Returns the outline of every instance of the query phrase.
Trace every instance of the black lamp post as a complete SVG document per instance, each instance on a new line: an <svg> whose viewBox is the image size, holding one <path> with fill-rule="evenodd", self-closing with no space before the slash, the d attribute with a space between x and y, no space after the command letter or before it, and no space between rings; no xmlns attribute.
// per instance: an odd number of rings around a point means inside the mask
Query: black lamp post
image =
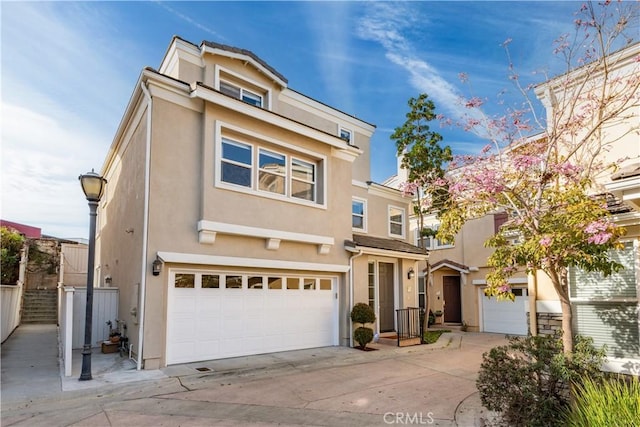
<svg viewBox="0 0 640 427"><path fill-rule="evenodd" d="M90 213L90 225L87 270L87 285L86 302L85 325L85 336L82 354L82 369L79 381L92 380L91 366L92 330L93 288L95 252L95 240L96 226L97 206L103 194L106 179L95 173L93 170L79 177L83 191L89 203Z"/></svg>

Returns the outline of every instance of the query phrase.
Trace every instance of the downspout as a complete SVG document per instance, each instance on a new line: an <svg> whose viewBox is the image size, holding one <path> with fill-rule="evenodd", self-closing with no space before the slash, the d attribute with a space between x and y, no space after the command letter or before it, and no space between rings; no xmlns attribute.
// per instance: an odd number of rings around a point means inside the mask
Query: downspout
<svg viewBox="0 0 640 427"><path fill-rule="evenodd" d="M141 88L148 102L147 109L147 123L146 138L145 161L144 198L143 227L143 239L142 252L141 275L141 281L139 291L140 304L139 311L139 330L136 369L141 371L142 367L143 344L144 338L145 304L146 298L147 251L148 247L148 227L149 205L150 179L150 162L151 140L152 99L152 98L143 80L141 81Z"/></svg>
<svg viewBox="0 0 640 427"><path fill-rule="evenodd" d="M347 248L348 251L355 254L350 257L349 264L349 313L348 317L349 321L349 343L350 347L353 347L353 322L350 321L350 314L353 308L354 304L354 287L353 283L354 279L353 264L353 260L363 255L363 250L360 249L356 254L355 249Z"/></svg>

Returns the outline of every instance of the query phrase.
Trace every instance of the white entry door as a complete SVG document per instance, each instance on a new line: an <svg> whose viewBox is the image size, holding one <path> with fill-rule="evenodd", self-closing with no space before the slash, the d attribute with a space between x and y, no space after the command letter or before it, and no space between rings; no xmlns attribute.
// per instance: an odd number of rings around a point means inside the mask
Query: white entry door
<svg viewBox="0 0 640 427"><path fill-rule="evenodd" d="M527 335L528 331L526 312L526 307L528 303L527 288L513 288L512 290L515 295L515 301L497 301L495 297L487 298L482 291L480 291L482 303L483 332L487 332L502 333L514 335Z"/></svg>
<svg viewBox="0 0 640 427"><path fill-rule="evenodd" d="M214 272L186 272L173 271L170 275L167 310L167 364L174 364L334 345L338 345L337 286L337 278L329 277L264 275Z"/></svg>

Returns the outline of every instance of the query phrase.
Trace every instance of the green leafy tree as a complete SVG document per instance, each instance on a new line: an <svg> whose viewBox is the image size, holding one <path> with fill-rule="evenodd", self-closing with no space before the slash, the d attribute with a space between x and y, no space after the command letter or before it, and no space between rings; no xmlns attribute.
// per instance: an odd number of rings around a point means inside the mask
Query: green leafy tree
<svg viewBox="0 0 640 427"><path fill-rule="evenodd" d="M401 183L401 188L405 194L413 195L415 202L413 206L414 212L418 219L418 226L422 236L429 232L424 227L424 215L444 207L448 194L444 185L445 165L453 159L451 148L440 144L443 138L440 134L431 130L429 124L437 118L433 101L429 99L428 95L423 93L416 98L412 98L407 102L410 110L406 115L406 122L401 126L396 128L390 138L395 141L397 154L401 159L401 168L407 169L408 173L407 183Z"/></svg>
<svg viewBox="0 0 640 427"><path fill-rule="evenodd" d="M15 230L4 227L0 227L1 239L1 280L2 284L8 284L15 285L19 278L19 268L21 253L25 240L23 236Z"/></svg>

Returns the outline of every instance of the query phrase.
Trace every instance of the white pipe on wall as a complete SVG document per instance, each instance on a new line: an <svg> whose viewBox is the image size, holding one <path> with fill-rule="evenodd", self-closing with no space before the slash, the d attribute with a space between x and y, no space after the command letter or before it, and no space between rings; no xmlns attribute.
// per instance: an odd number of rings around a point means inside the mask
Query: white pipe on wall
<svg viewBox="0 0 640 427"><path fill-rule="evenodd" d="M147 264L148 248L148 224L149 206L150 172L151 131L152 107L152 98L144 82L141 82L141 88L148 102L147 109L146 149L145 152L145 167L144 198L143 229L142 236L143 242L142 247L141 280L139 292L140 305L138 314L139 319L138 355L136 363L137 370L141 370L142 366L144 331L145 306L146 290L146 279L148 268Z"/></svg>

